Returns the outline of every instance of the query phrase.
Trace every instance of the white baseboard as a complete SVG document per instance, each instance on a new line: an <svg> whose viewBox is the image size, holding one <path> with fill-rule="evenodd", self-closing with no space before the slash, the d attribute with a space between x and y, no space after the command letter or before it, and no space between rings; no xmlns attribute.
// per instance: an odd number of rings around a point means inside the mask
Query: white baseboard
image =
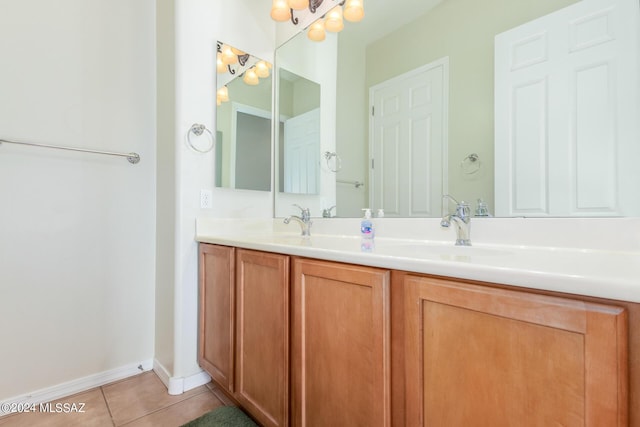
<svg viewBox="0 0 640 427"><path fill-rule="evenodd" d="M26 394L5 400L0 403L0 408L13 404L37 404L50 402L116 381L136 375L142 372L151 370L154 362L150 359L136 364L132 364L88 376L53 386L42 389ZM0 417L8 414L0 409Z"/></svg>
<svg viewBox="0 0 640 427"><path fill-rule="evenodd" d="M179 378L171 376L166 368L156 359L153 360L153 370L158 376L167 388L170 395L178 395L192 389L208 383L212 379L205 371L201 371L193 375L186 377Z"/></svg>

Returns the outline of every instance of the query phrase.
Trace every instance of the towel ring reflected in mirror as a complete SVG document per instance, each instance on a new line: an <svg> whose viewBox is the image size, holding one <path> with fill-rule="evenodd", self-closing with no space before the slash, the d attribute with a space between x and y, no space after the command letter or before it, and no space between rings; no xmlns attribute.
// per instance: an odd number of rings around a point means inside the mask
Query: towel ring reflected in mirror
<svg viewBox="0 0 640 427"><path fill-rule="evenodd" d="M326 161L327 167L330 171L336 173L340 171L342 167L341 164L341 159L337 154L336 152L331 152L327 151L324 153L324 157ZM334 162L335 167L331 168L330 160L335 157L335 164Z"/></svg>
<svg viewBox="0 0 640 427"><path fill-rule="evenodd" d="M482 164L477 153L471 153L464 158L460 163L460 167L464 175L472 175L476 173L480 170Z"/></svg>

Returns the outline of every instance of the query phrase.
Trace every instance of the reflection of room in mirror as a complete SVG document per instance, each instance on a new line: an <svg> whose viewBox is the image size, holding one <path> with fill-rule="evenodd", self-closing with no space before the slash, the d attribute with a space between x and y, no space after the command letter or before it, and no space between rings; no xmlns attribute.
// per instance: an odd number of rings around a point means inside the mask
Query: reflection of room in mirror
<svg viewBox="0 0 640 427"><path fill-rule="evenodd" d="M608 28L618 41L631 35L635 45L624 49L625 68L605 66L590 71L579 68L574 70L564 69L564 76L578 76L575 84L557 82L546 94L568 93L578 88L589 89L590 94L605 99L603 81L616 82L616 89L626 100L618 107L605 103L590 106L583 94L571 104L578 107L573 117L590 127L589 136L601 135L599 151L613 147L607 135L624 135L605 124L629 125L638 117L638 33L639 7L637 0L526 0L515 2L511 0L477 0L435 1L398 0L393 2L366 3L366 17L359 24L346 26L338 35L328 34L323 44L337 36L338 48L338 66L335 111L336 127L326 130L335 133L335 151L339 153L347 170L337 175L338 180L364 179L370 191L375 186L371 186L370 119L369 88L443 57L450 59L447 141L448 156L443 168L442 182L447 191L465 200L483 199L491 212L496 212L496 199L501 182L508 182L508 178L495 179L514 165L507 159L496 166L495 142L498 130L510 122L494 117L494 99L512 99L495 93L495 36L544 16L555 14L572 5L600 5L602 10L623 10L624 25L606 25L606 14L594 13L594 19L577 20L579 25L569 34L579 47L588 44L589 35ZM639 180L630 172L634 170L634 159L640 158L636 125L636 135L623 136L624 156L618 156L619 164L614 164L608 156L592 156L584 153L574 160L549 156L549 161L566 170L577 168L587 172L574 184L581 186L578 192L560 191L552 197L559 200L575 199L575 207L614 202L621 206L629 203L635 191L630 187ZM362 207L371 206L369 191L359 193L350 185L336 185L336 203L341 216L360 216ZM590 208L538 213L522 210L513 215L538 216L603 216L638 216L638 206L627 209L602 211ZM478 172L470 175L463 172L459 162L470 153L479 153L482 165ZM305 54L314 48L299 48L299 67L317 67L320 59ZM570 119L545 113L546 125L570 128ZM607 34L602 34L598 47L605 56L611 54L614 43ZM525 191L520 197L521 205L540 200L540 185L535 194ZM552 152L541 153L537 150L535 156L527 154L521 161L523 165L531 165ZM565 138L573 144L566 150L584 149L588 144L581 130L580 140ZM595 196L586 189L609 186L606 197ZM612 75L607 79L607 73L619 71L633 78L622 81ZM536 45L524 43L516 54L524 55L527 49L537 49ZM584 48L572 50L571 57L582 56ZM517 99L522 100L524 92L534 90L529 87L521 89ZM521 114L525 105L534 106L519 100ZM499 215L511 215L504 209L498 209ZM520 154L532 148L519 146ZM281 210L276 197L276 213ZM558 43L551 43L550 48L558 48ZM620 185L614 190L608 183ZM548 142L556 148L561 144ZM538 179L528 178L531 183Z"/></svg>
<svg viewBox="0 0 640 427"><path fill-rule="evenodd" d="M217 103L216 114L217 138L215 168L215 186L242 190L271 191L271 151L272 89L271 64L234 47L218 41L217 50Z"/></svg>
<svg viewBox="0 0 640 427"><path fill-rule="evenodd" d="M301 194L317 194L319 190L319 183L320 173L318 160L320 151L320 88L319 84L281 68L279 72L278 99L279 114L282 122L282 137L279 144L279 151L281 158L282 171L279 188L281 192Z"/></svg>

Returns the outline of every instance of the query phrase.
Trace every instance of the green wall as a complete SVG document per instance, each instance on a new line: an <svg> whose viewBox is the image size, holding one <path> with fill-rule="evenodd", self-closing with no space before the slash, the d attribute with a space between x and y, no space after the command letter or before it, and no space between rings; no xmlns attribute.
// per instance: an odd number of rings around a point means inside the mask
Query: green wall
<svg viewBox="0 0 640 427"><path fill-rule="evenodd" d="M367 88L446 56L449 56L449 185L448 192L458 199L474 202L481 196L493 207L493 151L494 35L576 2L572 0L445 0L428 13L389 35L367 46L364 83ZM471 176L462 174L460 167L461 160L470 153L478 153L483 166L480 172ZM359 143L367 153L368 143L368 139ZM346 89L351 85L343 83L340 87ZM368 123L362 123L363 128L368 130Z"/></svg>

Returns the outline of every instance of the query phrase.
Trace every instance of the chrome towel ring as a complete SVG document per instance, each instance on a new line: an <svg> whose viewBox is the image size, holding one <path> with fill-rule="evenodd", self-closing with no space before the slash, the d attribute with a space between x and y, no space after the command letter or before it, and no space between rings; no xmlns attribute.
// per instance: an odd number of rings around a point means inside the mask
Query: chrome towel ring
<svg viewBox="0 0 640 427"><path fill-rule="evenodd" d="M330 171L335 173L340 171L341 169L341 159L337 154L336 152L331 152L327 151L324 153L324 157L326 161L327 167ZM335 166L333 169L330 165L330 161L334 156L335 158Z"/></svg>
<svg viewBox="0 0 640 427"><path fill-rule="evenodd" d="M215 142L212 132L208 129L202 124L198 124L194 123L190 128L187 134L187 141L190 147L194 150L201 153L206 153L212 150L214 146ZM197 147L191 139L191 133L198 137L202 136L205 131L207 132L209 139L210 143L206 147L206 149L202 149Z"/></svg>

